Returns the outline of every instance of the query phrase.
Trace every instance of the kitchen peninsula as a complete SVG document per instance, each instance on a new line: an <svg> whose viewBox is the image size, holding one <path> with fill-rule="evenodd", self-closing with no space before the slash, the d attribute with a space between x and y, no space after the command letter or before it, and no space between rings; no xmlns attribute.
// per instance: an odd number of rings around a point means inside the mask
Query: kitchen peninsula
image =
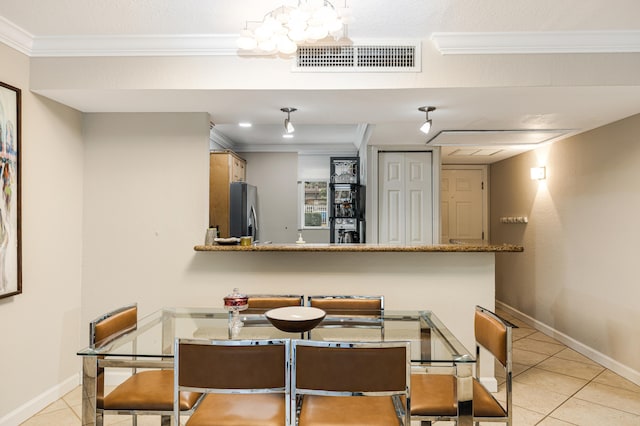
<svg viewBox="0 0 640 426"><path fill-rule="evenodd" d="M249 246L233 245L198 245L193 248L197 251L259 251L282 252L415 252L509 252L523 252L523 246L504 244L500 245L478 244L450 244L428 245L415 245L411 246L383 244L316 244L312 243L294 244L272 244L254 244Z"/></svg>
<svg viewBox="0 0 640 426"><path fill-rule="evenodd" d="M385 295L385 309L398 310L433 310L470 351L474 346L473 317L476 304L495 310L495 266L497 257L506 262L517 262L523 247L514 245L454 244L407 246L368 244L292 244L227 245L195 246L194 262L202 272L211 274L211 287L219 288L218 293L237 287L244 293L259 294L298 294L305 295L348 294ZM483 374L491 375L494 366L482 362Z"/></svg>

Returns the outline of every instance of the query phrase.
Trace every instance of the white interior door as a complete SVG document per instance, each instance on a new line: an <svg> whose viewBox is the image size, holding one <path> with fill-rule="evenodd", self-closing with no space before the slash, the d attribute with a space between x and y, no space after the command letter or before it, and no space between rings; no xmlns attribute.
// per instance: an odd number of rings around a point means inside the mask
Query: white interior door
<svg viewBox="0 0 640 426"><path fill-rule="evenodd" d="M432 209L432 191L431 152L380 152L379 157L378 180L379 196L379 242L387 244L405 244L410 245L433 244Z"/></svg>
<svg viewBox="0 0 640 426"><path fill-rule="evenodd" d="M484 169L443 169L441 173L441 241L446 244L452 240L485 240L484 228L486 211L484 191Z"/></svg>

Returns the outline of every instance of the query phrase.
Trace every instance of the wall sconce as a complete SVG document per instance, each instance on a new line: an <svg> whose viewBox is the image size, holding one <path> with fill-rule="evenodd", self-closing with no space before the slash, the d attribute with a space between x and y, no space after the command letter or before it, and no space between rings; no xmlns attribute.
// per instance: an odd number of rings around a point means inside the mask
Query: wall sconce
<svg viewBox="0 0 640 426"><path fill-rule="evenodd" d="M546 169L543 165L543 167L534 167L530 169L530 175L532 180L542 180L546 179Z"/></svg>

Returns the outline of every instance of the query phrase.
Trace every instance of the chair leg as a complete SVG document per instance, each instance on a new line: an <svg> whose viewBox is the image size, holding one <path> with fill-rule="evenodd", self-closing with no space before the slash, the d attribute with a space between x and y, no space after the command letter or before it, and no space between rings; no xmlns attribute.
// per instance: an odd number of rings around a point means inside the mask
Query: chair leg
<svg viewBox="0 0 640 426"><path fill-rule="evenodd" d="M168 415L162 415L161 418L161 426L171 426L171 422L172 416Z"/></svg>
<svg viewBox="0 0 640 426"><path fill-rule="evenodd" d="M103 426L104 422L104 419L102 411L98 411L97 413L96 411L96 426Z"/></svg>
<svg viewBox="0 0 640 426"><path fill-rule="evenodd" d="M133 414L132 417L132 424L133 426L137 426L137 415Z"/></svg>

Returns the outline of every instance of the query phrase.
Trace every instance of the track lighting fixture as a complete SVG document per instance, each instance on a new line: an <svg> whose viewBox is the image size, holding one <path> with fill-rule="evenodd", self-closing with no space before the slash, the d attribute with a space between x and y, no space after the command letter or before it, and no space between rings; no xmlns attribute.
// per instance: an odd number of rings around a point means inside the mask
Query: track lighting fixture
<svg viewBox="0 0 640 426"><path fill-rule="evenodd" d="M280 110L287 113L287 117L284 121L284 127L287 134L294 133L295 129L290 119L290 113L295 111L298 109L290 107L285 107Z"/></svg>
<svg viewBox="0 0 640 426"><path fill-rule="evenodd" d="M420 131L421 131L426 134L428 134L430 130L432 124L432 120L430 119L429 118L429 112L433 112L436 108L431 106L422 106L424 107L419 107L418 110L426 113L426 120L422 126L420 127Z"/></svg>

